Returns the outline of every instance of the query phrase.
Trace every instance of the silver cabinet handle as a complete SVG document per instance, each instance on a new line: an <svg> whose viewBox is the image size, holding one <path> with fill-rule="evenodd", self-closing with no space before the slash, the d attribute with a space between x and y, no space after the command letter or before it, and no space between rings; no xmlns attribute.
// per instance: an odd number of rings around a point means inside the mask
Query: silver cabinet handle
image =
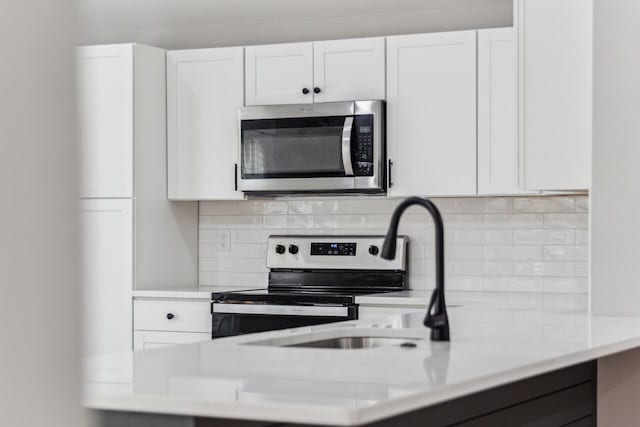
<svg viewBox="0 0 640 427"><path fill-rule="evenodd" d="M354 176L352 161L351 156L351 134L353 123L354 118L351 116L345 118L345 121L342 133L342 149L343 165L345 172L346 176Z"/></svg>

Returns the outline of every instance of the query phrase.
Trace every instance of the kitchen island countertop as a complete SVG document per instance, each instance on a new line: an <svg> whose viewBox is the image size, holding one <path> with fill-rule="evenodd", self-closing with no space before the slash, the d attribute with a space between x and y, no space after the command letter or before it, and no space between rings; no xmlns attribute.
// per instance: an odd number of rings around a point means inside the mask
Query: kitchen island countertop
<svg viewBox="0 0 640 427"><path fill-rule="evenodd" d="M104 356L87 360L85 378L85 403L88 408L110 410L327 425L357 425L387 418L474 393L640 346L640 318L595 317L586 312L586 295L528 293L448 292L449 313L452 339L450 343L419 341L416 348L385 347L356 350L340 350L278 347L246 344L309 333L320 339L337 331L342 334L370 331L374 324L381 335L427 337L429 331L422 326L423 313L388 316L382 321L370 319L233 337L148 351Z"/></svg>

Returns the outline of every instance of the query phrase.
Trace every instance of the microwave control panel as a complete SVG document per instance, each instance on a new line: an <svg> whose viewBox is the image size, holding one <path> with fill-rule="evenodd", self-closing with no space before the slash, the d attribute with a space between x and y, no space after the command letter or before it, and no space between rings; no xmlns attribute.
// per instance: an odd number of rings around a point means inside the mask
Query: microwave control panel
<svg viewBox="0 0 640 427"><path fill-rule="evenodd" d="M374 136L373 115L357 115L354 119L354 131L355 135L354 142L352 149L353 157L353 167L355 176L373 176L374 172Z"/></svg>

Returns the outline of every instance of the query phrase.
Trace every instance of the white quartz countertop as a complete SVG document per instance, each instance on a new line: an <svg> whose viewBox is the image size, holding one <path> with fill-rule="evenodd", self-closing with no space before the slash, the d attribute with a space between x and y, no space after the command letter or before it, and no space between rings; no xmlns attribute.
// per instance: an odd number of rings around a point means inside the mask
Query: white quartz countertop
<svg viewBox="0 0 640 427"><path fill-rule="evenodd" d="M238 291L256 289L260 287L244 287L216 286L206 287L202 286L202 287L167 289L147 290L134 290L131 295L135 298L159 298L182 299L202 299L211 300L212 293Z"/></svg>
<svg viewBox="0 0 640 427"><path fill-rule="evenodd" d="M587 297L583 295L553 294L448 292L449 314L451 322L451 343L434 343L425 338L413 349L404 349L397 346L355 350L340 350L280 347L246 344L283 338L293 339L300 334L311 334L319 340L335 333L345 335L373 331L388 336L411 337L428 337L429 331L422 326L423 313L416 313L234 337L141 352L111 355L87 360L85 380L85 403L88 408L312 424L357 425L379 420L487 389L640 346L640 318L591 317L586 311Z"/></svg>
<svg viewBox="0 0 640 427"><path fill-rule="evenodd" d="M251 289L256 289L256 287L231 287L217 286L215 287L207 287L175 289L153 290L134 290L131 295L135 298L159 298L182 299L210 299L212 293L221 292L239 291ZM389 306L393 305L406 306L423 306L427 304L429 293L423 290L408 290L404 291L356 296L356 303L367 305L382 305Z"/></svg>

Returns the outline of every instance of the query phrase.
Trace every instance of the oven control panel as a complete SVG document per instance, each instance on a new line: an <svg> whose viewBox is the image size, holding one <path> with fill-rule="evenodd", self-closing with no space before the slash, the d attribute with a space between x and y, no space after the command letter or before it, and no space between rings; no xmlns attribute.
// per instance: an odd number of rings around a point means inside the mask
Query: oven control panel
<svg viewBox="0 0 640 427"><path fill-rule="evenodd" d="M356 254L357 244L353 242L329 242L325 243L311 242L310 250L310 254L313 256L319 255L330 256L355 256Z"/></svg>
<svg viewBox="0 0 640 427"><path fill-rule="evenodd" d="M406 270L406 263L408 239L406 236L399 236L396 244L397 250L395 260L387 260L380 258L379 254L383 245L385 236L324 236L302 235L274 235L269 237L267 245L267 267L273 269L335 269Z"/></svg>

